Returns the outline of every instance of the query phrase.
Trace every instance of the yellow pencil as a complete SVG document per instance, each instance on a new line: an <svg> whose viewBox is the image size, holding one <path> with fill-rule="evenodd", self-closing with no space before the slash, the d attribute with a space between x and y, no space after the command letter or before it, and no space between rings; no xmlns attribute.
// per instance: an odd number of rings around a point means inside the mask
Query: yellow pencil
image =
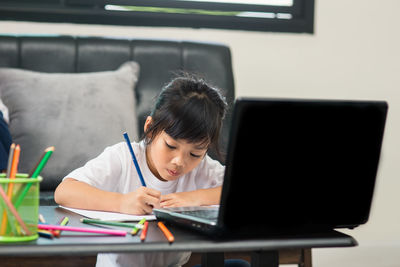
<svg viewBox="0 0 400 267"><path fill-rule="evenodd" d="M139 230L140 229L138 225L143 225L146 221L146 218L141 219L138 223L139 224L135 226L132 230L131 232L131 236L132 235L138 234L137 233Z"/></svg>
<svg viewBox="0 0 400 267"><path fill-rule="evenodd" d="M59 225L62 226L64 226L68 224L69 220L69 218L67 217L63 217L60 221ZM53 234L55 237L59 237L61 233L61 230L53 230Z"/></svg>

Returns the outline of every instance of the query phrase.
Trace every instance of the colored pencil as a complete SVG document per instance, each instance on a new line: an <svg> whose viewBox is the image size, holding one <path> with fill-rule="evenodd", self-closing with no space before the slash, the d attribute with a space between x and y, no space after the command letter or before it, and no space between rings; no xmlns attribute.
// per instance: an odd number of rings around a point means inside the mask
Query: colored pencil
<svg viewBox="0 0 400 267"><path fill-rule="evenodd" d="M46 164L48 160L52 154L54 150L54 146L50 147L48 147L45 151L46 153L42 160L32 175L31 178L37 178L42 170ZM27 183L23 189L23 191L17 196L17 200L13 203L15 203L15 207L18 208L22 202L26 195L32 185L32 183Z"/></svg>
<svg viewBox="0 0 400 267"><path fill-rule="evenodd" d="M9 178L15 178L16 176L17 171L19 162L20 152L21 150L20 145L16 145L15 150L13 156L13 158L11 168L10 174ZM10 187L13 185L11 182Z"/></svg>
<svg viewBox="0 0 400 267"><path fill-rule="evenodd" d="M141 241L144 241L146 238L147 233L148 229L148 224L150 224L146 221L144 224L144 226L140 236Z"/></svg>
<svg viewBox="0 0 400 267"><path fill-rule="evenodd" d="M13 158L13 156L15 148L15 143L12 143L10 147L8 160L7 167L6 177L9 178L10 176L11 169Z"/></svg>
<svg viewBox="0 0 400 267"><path fill-rule="evenodd" d="M158 222L158 226L162 231L165 236L170 243L174 242L174 236L172 234L162 222Z"/></svg>
<svg viewBox="0 0 400 267"><path fill-rule="evenodd" d="M53 239L54 236L52 232L45 230L39 230L37 231L40 237L44 237L48 238Z"/></svg>
<svg viewBox="0 0 400 267"><path fill-rule="evenodd" d="M6 177L11 179L15 178L17 166L19 161L20 150L20 146L19 145L15 146L14 142L10 147L10 151L8 160L7 173ZM6 231L7 227L7 214L5 210L4 210L1 224L0 233L2 235L4 235ZM9 183L7 187L6 193L9 200L12 198L13 188L14 183Z"/></svg>
<svg viewBox="0 0 400 267"><path fill-rule="evenodd" d="M73 231L76 232L92 233L105 234L121 236L124 236L128 233L125 231L118 230L102 229L95 229L91 228L75 227L66 226L54 225L42 224L38 224L38 229L51 230Z"/></svg>
<svg viewBox="0 0 400 267"><path fill-rule="evenodd" d="M41 223L46 223L46 222L42 214L40 214L39 213L38 218Z"/></svg>
<svg viewBox="0 0 400 267"><path fill-rule="evenodd" d="M36 169L33 173L31 177L33 178L37 178L42 170L46 164L48 160L54 151L54 146L52 146L45 149L45 154L43 158Z"/></svg>
<svg viewBox="0 0 400 267"><path fill-rule="evenodd" d="M11 179L15 179L18 167L20 154L21 148L20 150L20 145L16 145L13 157L12 165L11 166L11 170L9 178ZM10 200L12 199L13 189L14 183L10 183L7 190L7 195Z"/></svg>
<svg viewBox="0 0 400 267"><path fill-rule="evenodd" d="M133 150L129 137L126 131L125 133L124 131L123 135L125 139L131 154L132 158L133 161L137 172L142 185L143 186L145 187L146 185L138 163Z"/></svg>
<svg viewBox="0 0 400 267"><path fill-rule="evenodd" d="M68 217L65 217L61 218L61 219L59 223L60 226L64 226L68 224L69 220L69 218ZM53 230L53 234L55 237L59 237L61 233L61 230Z"/></svg>
<svg viewBox="0 0 400 267"><path fill-rule="evenodd" d="M92 219L81 218L80 220L82 223L93 224L99 224L113 226L119 226L123 227L132 228L137 227L137 224L126 223L120 222L116 222L100 220Z"/></svg>
<svg viewBox="0 0 400 267"><path fill-rule="evenodd" d="M9 209L17 220L20 225L24 231L26 235L31 235L31 233L25 224L15 208L11 202L8 198L2 187L0 185L0 194Z"/></svg>
<svg viewBox="0 0 400 267"><path fill-rule="evenodd" d="M4 209L2 216L1 224L0 229L0 235L4 235L6 232L8 219L6 210Z"/></svg>
<svg viewBox="0 0 400 267"><path fill-rule="evenodd" d="M138 222L138 223L132 230L130 233L132 234L130 235L136 235L140 228L139 226L142 226L146 221L146 219L144 218L142 219Z"/></svg>
<svg viewBox="0 0 400 267"><path fill-rule="evenodd" d="M32 177L32 176L34 172L42 161L47 152L45 150L40 157L36 164L30 171L28 174L28 177Z"/></svg>

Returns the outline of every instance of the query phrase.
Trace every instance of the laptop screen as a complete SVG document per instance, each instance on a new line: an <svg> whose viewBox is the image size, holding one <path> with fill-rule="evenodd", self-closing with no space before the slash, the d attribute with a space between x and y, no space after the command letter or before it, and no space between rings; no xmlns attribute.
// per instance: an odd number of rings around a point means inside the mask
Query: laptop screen
<svg viewBox="0 0 400 267"><path fill-rule="evenodd" d="M246 220L246 228L260 226L260 218L264 227L273 229L288 228L324 228L353 227L366 222L368 218L373 194L381 147L387 109L387 102L373 101L347 101L271 99L237 99L234 110L224 185L219 220L229 229L239 229Z"/></svg>

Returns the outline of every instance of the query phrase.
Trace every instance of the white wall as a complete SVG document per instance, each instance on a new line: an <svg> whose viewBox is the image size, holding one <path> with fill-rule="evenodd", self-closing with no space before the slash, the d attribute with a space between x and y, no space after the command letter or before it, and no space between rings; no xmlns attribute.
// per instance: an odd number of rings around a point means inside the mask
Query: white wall
<svg viewBox="0 0 400 267"><path fill-rule="evenodd" d="M400 9L400 1L392 0L374 1L370 0L336 1L320 0L316 4L315 35L213 30L128 27L59 24L0 22L0 33L21 34L50 33L80 35L142 37L199 40L223 42L229 45L232 50L237 96L266 96L318 98L371 99L387 100L390 104L378 178L370 220L367 224L351 231L345 231L355 237L360 243L359 247L348 249L314 249L314 266L400 266L400 195L396 192L400 190L400 77L399 72L400 50L400 17L398 13Z"/></svg>

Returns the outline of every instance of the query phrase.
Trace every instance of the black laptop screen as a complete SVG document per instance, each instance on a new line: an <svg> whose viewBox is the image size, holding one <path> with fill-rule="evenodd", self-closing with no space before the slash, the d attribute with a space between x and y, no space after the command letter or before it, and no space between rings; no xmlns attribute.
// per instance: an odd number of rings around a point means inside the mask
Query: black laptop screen
<svg viewBox="0 0 400 267"><path fill-rule="evenodd" d="M248 224L258 225L257 218L265 221L265 225L272 228L309 227L333 228L338 227L352 227L364 223L368 220L380 153L387 108L386 102L358 101L279 100L257 99L239 99L235 103L227 162L226 180L230 177L224 189L221 216L228 228L238 229L245 219Z"/></svg>

